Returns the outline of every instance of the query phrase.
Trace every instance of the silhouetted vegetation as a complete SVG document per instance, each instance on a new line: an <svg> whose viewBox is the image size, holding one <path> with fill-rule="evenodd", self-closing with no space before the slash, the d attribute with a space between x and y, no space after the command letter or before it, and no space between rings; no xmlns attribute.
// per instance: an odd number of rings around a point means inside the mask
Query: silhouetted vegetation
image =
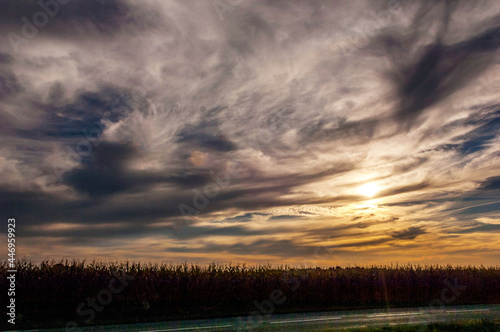
<svg viewBox="0 0 500 332"><path fill-rule="evenodd" d="M17 263L16 286L17 319L16 328L63 326L70 320L81 326L119 323L245 315L258 310L254 302L261 303L280 294L272 309L266 306L267 313L372 308L379 307L432 306L446 305L500 303L500 266L490 267L417 266L413 265L398 266L343 267L307 269L282 266L265 266L247 267L243 265L211 265L204 267L189 264L167 265L132 263L107 263L74 261L33 263L22 260ZM120 276L129 276L124 287L117 279L111 283L114 291L112 297L92 319L84 311L90 307L86 304L88 298L96 298L101 290L110 290L110 281ZM5 290L7 285L6 277L7 265L4 261L0 266L0 288ZM444 302L441 295L448 285L460 285L458 294L448 291ZM77 308L81 302L85 305L78 315ZM2 314L5 318L5 305Z"/></svg>

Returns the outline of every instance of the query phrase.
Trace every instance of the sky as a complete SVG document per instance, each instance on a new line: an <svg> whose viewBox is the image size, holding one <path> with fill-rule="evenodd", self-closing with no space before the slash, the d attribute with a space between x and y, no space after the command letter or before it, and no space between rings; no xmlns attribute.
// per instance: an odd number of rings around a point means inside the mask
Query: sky
<svg viewBox="0 0 500 332"><path fill-rule="evenodd" d="M500 101L500 3L493 1L345 1L215 0L171 1L79 0L5 1L0 1L0 209L3 219L16 218L16 257L33 260L72 259L211 264L287 264L297 266L319 266L389 264L426 264L497 265L500 257ZM6 226L1 229L1 242L6 244Z"/></svg>

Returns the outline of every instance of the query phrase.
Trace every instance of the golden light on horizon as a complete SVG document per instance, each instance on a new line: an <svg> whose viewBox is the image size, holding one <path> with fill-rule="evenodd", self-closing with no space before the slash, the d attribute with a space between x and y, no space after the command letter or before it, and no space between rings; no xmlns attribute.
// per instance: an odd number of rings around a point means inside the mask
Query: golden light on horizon
<svg viewBox="0 0 500 332"><path fill-rule="evenodd" d="M377 193L380 191L380 187L377 185L373 183L367 183L361 186L360 186L358 190L361 195L368 197L372 197Z"/></svg>

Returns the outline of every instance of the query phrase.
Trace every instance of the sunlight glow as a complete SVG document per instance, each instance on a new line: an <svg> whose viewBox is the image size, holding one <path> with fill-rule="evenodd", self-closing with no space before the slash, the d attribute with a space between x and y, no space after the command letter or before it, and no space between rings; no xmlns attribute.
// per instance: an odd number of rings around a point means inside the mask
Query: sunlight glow
<svg viewBox="0 0 500 332"><path fill-rule="evenodd" d="M367 197L373 197L376 193L380 191L380 187L373 183L367 183L359 187L359 193Z"/></svg>

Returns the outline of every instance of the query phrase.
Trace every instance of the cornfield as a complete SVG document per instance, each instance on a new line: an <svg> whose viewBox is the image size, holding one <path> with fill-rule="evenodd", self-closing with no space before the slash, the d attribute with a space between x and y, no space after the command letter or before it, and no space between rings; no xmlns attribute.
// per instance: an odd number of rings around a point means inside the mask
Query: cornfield
<svg viewBox="0 0 500 332"><path fill-rule="evenodd" d="M276 290L281 294L282 301L274 306L273 313L386 307L425 306L438 303L444 305L500 303L500 267L468 266L420 266L416 265L394 266L357 266L322 268L303 268L284 266L209 265L204 267L185 263L179 265L106 262L64 261L47 261L37 264L25 260L17 262L16 285L16 299L18 314L16 328L63 327L67 321L76 321L79 326L107 324L245 315L256 311L256 304L269 299ZM112 300L88 323L77 312L77 307L89 298L95 298L100 291L110 287L110 281L119 274L128 276L127 286L112 295ZM0 288L7 289L7 263L0 263ZM446 294L447 301L442 302L443 290L458 285L459 293L449 289ZM2 314L5 318L5 305ZM119 282L114 280L116 286Z"/></svg>

